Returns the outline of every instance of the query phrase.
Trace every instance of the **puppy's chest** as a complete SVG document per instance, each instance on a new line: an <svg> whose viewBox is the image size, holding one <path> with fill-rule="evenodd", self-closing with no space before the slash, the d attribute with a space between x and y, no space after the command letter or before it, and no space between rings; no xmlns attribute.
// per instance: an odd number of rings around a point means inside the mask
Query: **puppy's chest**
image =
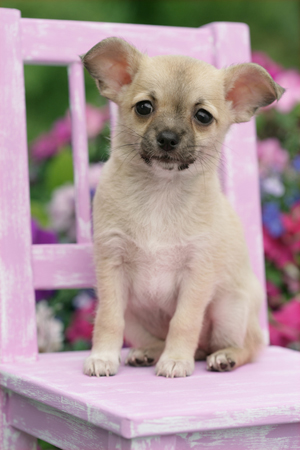
<svg viewBox="0 0 300 450"><path fill-rule="evenodd" d="M130 279L131 302L135 305L136 308L141 307L158 305L163 309L171 313L175 307L174 303L177 298L179 286L183 276L186 263L189 258L189 245L170 244L168 245L158 245L158 243L152 242L147 245L139 246L135 245L131 252L131 257L127 259L126 265Z"/></svg>

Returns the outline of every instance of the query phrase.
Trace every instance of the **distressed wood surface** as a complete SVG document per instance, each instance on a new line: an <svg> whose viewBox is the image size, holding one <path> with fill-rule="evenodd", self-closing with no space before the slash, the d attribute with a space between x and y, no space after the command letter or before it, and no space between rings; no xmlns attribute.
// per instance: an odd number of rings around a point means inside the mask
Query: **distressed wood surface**
<svg viewBox="0 0 300 450"><path fill-rule="evenodd" d="M85 99L84 82L83 67L80 61L69 65L68 69L69 81L69 88L70 108L72 128L72 146L74 173L75 191L76 234L77 236L77 242L81 244L86 243L91 243L91 219L90 196L88 181L88 148L86 127L85 106Z"/></svg>
<svg viewBox="0 0 300 450"><path fill-rule="evenodd" d="M20 11L0 9L0 53L2 62L0 66L0 97L1 101L0 114L0 362L31 360L35 360L37 356L36 324L35 315L35 300L32 279L31 256L31 240L28 172L25 105L23 64L21 56L20 27ZM8 399L0 388L0 448L6 450L36 450L36 439L10 426L8 414Z"/></svg>
<svg viewBox="0 0 300 450"><path fill-rule="evenodd" d="M128 439L77 418L59 410L11 392L11 409L12 425L18 429L29 431L32 435L51 443L64 450L112 450L116 449L121 450L173 450L204 449L212 448L216 450L291 450L300 448L300 432L299 423L290 423L282 425L275 424L258 427L243 427L228 429L218 429L189 433L149 436ZM43 427L44 423L47 423L47 428Z"/></svg>
<svg viewBox="0 0 300 450"><path fill-rule="evenodd" d="M91 244L64 244L42 245L32 245L32 255L33 283L35 289L52 289L75 288L87 288L95 286L95 277L93 259L93 248Z"/></svg>
<svg viewBox="0 0 300 450"><path fill-rule="evenodd" d="M37 450L37 441L35 436L28 434L28 430L25 432L12 426L11 419L11 405L10 401L11 393L5 392L0 388L0 450Z"/></svg>
<svg viewBox="0 0 300 450"><path fill-rule="evenodd" d="M58 65L65 65L79 61L79 55L85 54L90 48L106 37L115 36L123 38L151 56L161 54L184 54L195 57L199 54L204 61L211 63L213 55L213 41L210 28L200 28L168 27L140 25L71 21L65 21L22 18L22 55L25 63L38 63Z"/></svg>
<svg viewBox="0 0 300 450"><path fill-rule="evenodd" d="M206 371L204 362L197 362L195 372L191 377L172 379L154 376L154 367L144 368L136 368L124 366L124 360L128 350L122 350L122 364L118 374L113 377L88 377L82 374L82 365L87 352L44 354L40 355L39 361L34 363L8 364L0 365L0 384L7 389L76 417L126 438L195 432L230 428L291 423L300 421L300 400L299 377L300 356L298 352L277 347L267 347L257 362L241 367L230 373L216 373Z"/></svg>
<svg viewBox="0 0 300 450"><path fill-rule="evenodd" d="M1 54L0 77L0 96L1 100L0 115L0 259L0 362L15 360L35 359L37 355L36 327L35 314L35 301L32 280L31 253L31 236L27 148L24 83L23 66L21 55L19 20L20 14L17 10L0 9L0 50Z"/></svg>

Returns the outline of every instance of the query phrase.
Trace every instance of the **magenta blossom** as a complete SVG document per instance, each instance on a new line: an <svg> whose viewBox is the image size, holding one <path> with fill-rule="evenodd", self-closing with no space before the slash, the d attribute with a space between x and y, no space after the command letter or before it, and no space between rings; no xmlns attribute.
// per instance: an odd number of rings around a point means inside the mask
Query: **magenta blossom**
<svg viewBox="0 0 300 450"><path fill-rule="evenodd" d="M286 264L294 262L293 254L290 248L283 242L281 238L275 238L270 235L266 227L263 227L263 235L264 249L266 257L271 261L279 268L283 268Z"/></svg>
<svg viewBox="0 0 300 450"><path fill-rule="evenodd" d="M69 112L67 112L66 116L57 120L50 131L37 138L33 143L31 147L31 152L34 159L41 160L48 158L56 154L62 148L71 143L71 136L72 132L71 127L71 120ZM96 108L90 105L86 105L86 122L88 138L95 138L102 130L106 122L109 118L109 112L107 107L101 108L103 109Z"/></svg>
<svg viewBox="0 0 300 450"><path fill-rule="evenodd" d="M285 242L294 253L300 252L300 202L297 202L292 208L289 214L282 214L282 222L286 230Z"/></svg>
<svg viewBox="0 0 300 450"><path fill-rule="evenodd" d="M76 310L73 316L72 322L69 326L66 331L66 336L69 342L73 343L78 340L82 340L91 341L96 307L96 299L93 299L93 301L88 303L85 307Z"/></svg>
<svg viewBox="0 0 300 450"><path fill-rule="evenodd" d="M268 109L271 107L275 107L279 111L283 113L287 113L291 111L296 104L300 102L300 75L298 71L294 69L285 70L284 68L276 63L270 58L262 52L252 52L252 61L260 65L265 68L276 82L286 90L280 101L273 104L263 109Z"/></svg>
<svg viewBox="0 0 300 450"><path fill-rule="evenodd" d="M300 202L296 202L293 206L290 212L290 214L283 214L282 219L286 229L289 232L297 235L300 240Z"/></svg>
<svg viewBox="0 0 300 450"><path fill-rule="evenodd" d="M294 342L300 341L300 303L299 298L294 298L286 304L278 311L272 313L271 322L269 326L270 334L270 340L272 345L277 345L285 347Z"/></svg>
<svg viewBox="0 0 300 450"><path fill-rule="evenodd" d="M264 53L258 51L254 51L252 54L252 62L253 62L260 65L266 69L267 70L274 80L276 80L278 74L279 74L284 70L283 67L274 62L271 58Z"/></svg>
<svg viewBox="0 0 300 450"><path fill-rule="evenodd" d="M71 123L70 119L67 115L66 117L58 119L54 124L52 128L49 133L46 133L37 138L32 145L31 150L33 158L37 160L42 160L50 157L57 153L57 152L71 141Z"/></svg>
<svg viewBox="0 0 300 450"><path fill-rule="evenodd" d="M280 306L282 302L281 293L280 289L272 282L268 280L266 281L267 295L268 299L268 303L271 308L276 308Z"/></svg>

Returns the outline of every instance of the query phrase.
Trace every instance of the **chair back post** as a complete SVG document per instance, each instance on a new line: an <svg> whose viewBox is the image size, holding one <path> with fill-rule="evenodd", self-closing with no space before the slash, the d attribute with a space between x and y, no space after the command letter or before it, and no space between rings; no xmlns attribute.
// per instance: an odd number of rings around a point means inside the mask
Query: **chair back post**
<svg viewBox="0 0 300 450"><path fill-rule="evenodd" d="M31 258L31 233L27 142L23 63L21 53L20 30L20 12L12 9L0 9L0 50L1 54L0 77L0 96L1 100L0 117L0 223L0 363L37 359L37 346L35 304Z"/></svg>
<svg viewBox="0 0 300 450"><path fill-rule="evenodd" d="M256 141L255 119L253 118L250 122L237 124L233 124L226 136L222 151L222 165L221 169L224 192L242 221L252 267L264 289L266 293L263 243L261 214ZM242 23L216 23L208 25L212 30L214 42L214 64L218 69L240 63L251 62L251 51L249 27ZM263 330L265 343L269 343L267 308L266 296L260 312L260 324Z"/></svg>
<svg viewBox="0 0 300 450"><path fill-rule="evenodd" d="M68 67L69 89L69 96L72 132L72 145L73 159L74 175L75 193L76 227L77 243L82 244L91 243L91 229L90 204L88 178L88 167L89 163L88 156L88 148L86 126L85 103L85 92L83 68L81 61L71 63Z"/></svg>

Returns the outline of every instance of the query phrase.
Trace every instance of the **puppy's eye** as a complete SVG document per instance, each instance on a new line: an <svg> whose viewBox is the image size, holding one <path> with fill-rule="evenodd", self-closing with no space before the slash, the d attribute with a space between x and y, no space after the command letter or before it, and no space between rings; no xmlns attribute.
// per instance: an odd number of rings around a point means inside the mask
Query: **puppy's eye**
<svg viewBox="0 0 300 450"><path fill-rule="evenodd" d="M153 107L150 101L139 101L135 106L135 110L137 113L138 114L144 116L151 114L153 110Z"/></svg>
<svg viewBox="0 0 300 450"><path fill-rule="evenodd" d="M197 121L204 125L208 125L213 121L213 117L209 112L202 108L196 112L195 117Z"/></svg>

